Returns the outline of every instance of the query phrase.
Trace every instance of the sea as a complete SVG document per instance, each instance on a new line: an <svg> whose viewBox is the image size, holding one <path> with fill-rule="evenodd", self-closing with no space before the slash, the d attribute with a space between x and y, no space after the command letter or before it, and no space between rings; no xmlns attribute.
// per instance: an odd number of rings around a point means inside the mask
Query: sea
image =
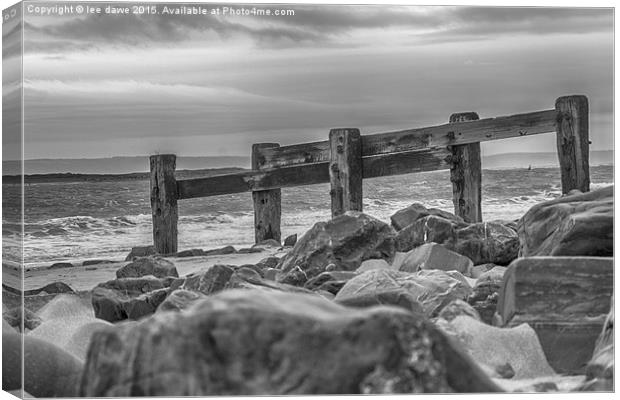
<svg viewBox="0 0 620 400"><path fill-rule="evenodd" d="M29 183L25 185L24 246L24 267L39 267L66 261L76 264L84 260L98 259L123 260L133 246L152 244L152 224L148 180L122 181ZM207 250L228 245L239 247L251 246L254 242L252 197L250 193L244 193L179 201L178 250L198 248ZM534 168L530 169L503 169L483 170L482 187L482 211L484 220L517 220L535 204L561 196L560 172L558 168ZM395 212L414 203L454 212L449 171L434 171L363 180L364 212L387 223ZM330 216L329 183L282 189L282 238L293 234L302 235L317 222L328 220ZM19 185L3 184L3 260L18 259L20 253L19 238L20 225L14 221L20 210L15 205L18 200ZM590 166L591 190L613 185L613 165Z"/></svg>

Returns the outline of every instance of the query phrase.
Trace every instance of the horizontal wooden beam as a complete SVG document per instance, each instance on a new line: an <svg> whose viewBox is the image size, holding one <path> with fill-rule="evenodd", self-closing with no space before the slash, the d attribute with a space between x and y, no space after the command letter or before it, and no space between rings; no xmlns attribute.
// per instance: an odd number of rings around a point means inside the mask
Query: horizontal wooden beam
<svg viewBox="0 0 620 400"><path fill-rule="evenodd" d="M463 122L452 123L423 128L419 128L362 136L362 156L366 157L399 152L404 152L451 145L458 145L539 134L556 131L557 110L546 110L522 114ZM272 168L329 161L330 157L329 141L322 141L260 150L259 161L260 168Z"/></svg>
<svg viewBox="0 0 620 400"><path fill-rule="evenodd" d="M285 167L200 178L177 181L177 191L179 199L184 199L213 196L246 192L324 183L330 182L329 169L329 162L318 162L320 163L296 165ZM409 152L389 154L362 158L363 178L370 178L444 169L449 169L451 152L446 149L427 149Z"/></svg>

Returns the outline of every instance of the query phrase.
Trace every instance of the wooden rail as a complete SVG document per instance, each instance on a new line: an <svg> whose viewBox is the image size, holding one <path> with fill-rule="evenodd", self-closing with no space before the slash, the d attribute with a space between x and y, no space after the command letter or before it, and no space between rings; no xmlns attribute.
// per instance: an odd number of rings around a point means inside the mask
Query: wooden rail
<svg viewBox="0 0 620 400"><path fill-rule="evenodd" d="M255 215L255 239L257 243L266 239L280 240L281 188L331 182L330 192L333 218L349 210L362 211L362 179L450 168L455 213L469 222L482 221L481 200L481 171L480 142L556 132L563 194L575 189L589 191L589 172L588 101L585 96L565 96L557 99L554 109L494 118L478 119L478 114L471 112L451 115L447 124L363 136L354 128L331 129L328 141L281 146L276 143L255 144L252 149L252 170L240 173L177 181L174 177L176 159L175 155L155 155L150 157L151 173L151 197L154 242L159 254L169 254L177 251L177 200L246 192L252 192Z"/></svg>

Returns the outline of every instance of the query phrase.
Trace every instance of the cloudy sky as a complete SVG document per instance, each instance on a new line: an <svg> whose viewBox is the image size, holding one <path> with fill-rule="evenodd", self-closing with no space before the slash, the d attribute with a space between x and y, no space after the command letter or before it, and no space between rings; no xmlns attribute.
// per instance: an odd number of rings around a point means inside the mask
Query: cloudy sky
<svg viewBox="0 0 620 400"><path fill-rule="evenodd" d="M244 8L291 9L295 15L282 16L162 15L164 3L156 3L160 15L64 15L42 16L26 11L24 29L25 158L81 158L168 153L189 156L222 155L248 155L252 142L294 143L326 139L331 127L359 127L363 134L446 123L452 112L475 111L483 118L553 108L556 97L571 94L586 94L590 98L592 150L613 148L613 10L607 9L289 5L268 6L248 5ZM484 144L485 154L520 151L556 151L553 133L532 138ZM19 57L18 47L11 47L11 32L4 32L4 60ZM232 4L203 4L203 8L221 8ZM36 2L45 7L61 4ZM2 96L12 95L7 85Z"/></svg>

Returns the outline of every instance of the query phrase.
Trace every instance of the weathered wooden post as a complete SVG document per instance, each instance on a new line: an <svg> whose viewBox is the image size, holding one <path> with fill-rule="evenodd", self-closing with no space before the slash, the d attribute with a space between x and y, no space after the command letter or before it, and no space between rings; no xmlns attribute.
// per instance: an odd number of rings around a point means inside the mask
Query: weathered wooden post
<svg viewBox="0 0 620 400"><path fill-rule="evenodd" d="M156 251L160 254L171 254L177 252L177 237L178 227L177 186L175 176L176 160L176 156L171 154L157 155L150 156L150 168L151 202L153 225L153 238Z"/></svg>
<svg viewBox="0 0 620 400"><path fill-rule="evenodd" d="M281 243L281 188L276 189L256 191L252 192L254 211L255 243L259 243L267 239L273 239ZM279 143L260 143L252 145L252 170L259 170L261 163L259 149L280 147Z"/></svg>
<svg viewBox="0 0 620 400"><path fill-rule="evenodd" d="M456 215L460 216L467 222L473 223L482 221L481 201L481 156L480 143L473 143L469 144L451 146L452 156L451 179L453 190L453 201ZM479 116L474 112L468 112L464 113L457 113L450 116L449 122L451 123L478 120ZM459 133L451 132L452 138Z"/></svg>
<svg viewBox="0 0 620 400"><path fill-rule="evenodd" d="M363 206L362 183L362 139L358 129L332 129L329 134L330 150L330 162L329 171L331 187L331 201L332 219L350 210L358 211L362 211Z"/></svg>
<svg viewBox="0 0 620 400"><path fill-rule="evenodd" d="M557 149L561 172L562 193L565 194L574 189L584 192L589 191L590 182L589 171L589 109L587 97L582 95L563 96L556 100L555 107L558 113L556 126L557 142Z"/></svg>

